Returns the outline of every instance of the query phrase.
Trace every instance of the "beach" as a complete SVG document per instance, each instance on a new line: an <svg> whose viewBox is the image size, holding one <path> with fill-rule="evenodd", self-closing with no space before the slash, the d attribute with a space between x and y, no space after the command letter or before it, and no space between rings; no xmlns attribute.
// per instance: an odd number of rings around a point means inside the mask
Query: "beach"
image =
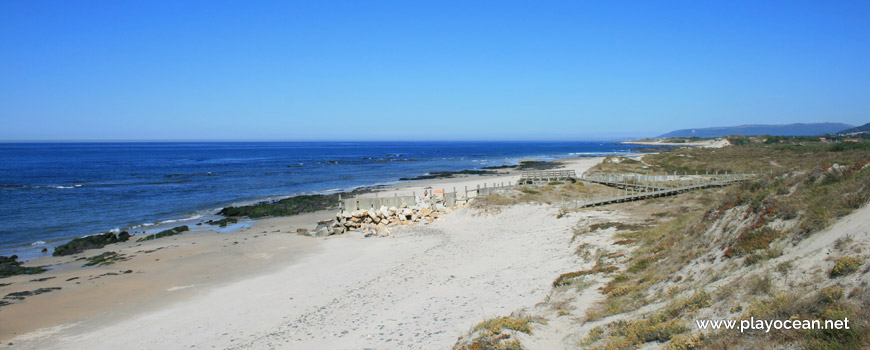
<svg viewBox="0 0 870 350"><path fill-rule="evenodd" d="M359 231L319 239L296 235L297 228L313 229L318 221L335 217L335 210L258 220L237 232L191 232L141 243L124 242L76 255L89 256L112 250L130 259L110 265L82 268L75 257L41 258L28 263L58 267L39 275L9 277L2 282L12 284L0 288L3 294L41 288L61 287L0 308L0 332L4 346L17 349L88 348L289 348L446 348L478 321L532 305L544 299L554 277L578 263L570 248L571 230L580 212L557 220L558 206L522 204L494 213L482 213L472 208L459 208L433 223L393 229L390 236L365 238ZM388 196L439 188L451 189L517 182L519 173L482 176L469 176L408 182L380 189L378 195ZM564 159L564 168L581 173L601 161L601 157Z"/></svg>

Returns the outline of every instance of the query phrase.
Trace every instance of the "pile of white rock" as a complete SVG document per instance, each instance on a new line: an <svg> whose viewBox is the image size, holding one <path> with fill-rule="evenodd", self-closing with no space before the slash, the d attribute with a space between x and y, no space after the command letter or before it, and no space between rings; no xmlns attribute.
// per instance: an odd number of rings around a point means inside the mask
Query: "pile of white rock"
<svg viewBox="0 0 870 350"><path fill-rule="evenodd" d="M455 207L446 207L440 204L428 206L422 204L413 207L403 206L398 208L382 206L377 209L359 210L351 211L343 210L336 214L335 219L320 221L314 231L308 231L304 229L297 230L301 234L318 237L341 234L351 231L360 231L367 237L374 236L387 237L393 227L413 225L420 223L426 224L431 223L463 205L458 203Z"/></svg>

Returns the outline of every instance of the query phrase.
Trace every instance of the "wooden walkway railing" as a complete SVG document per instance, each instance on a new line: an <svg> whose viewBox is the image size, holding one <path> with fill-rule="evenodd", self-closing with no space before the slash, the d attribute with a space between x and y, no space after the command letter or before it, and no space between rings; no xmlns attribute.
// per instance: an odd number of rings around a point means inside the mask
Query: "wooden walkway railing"
<svg viewBox="0 0 870 350"><path fill-rule="evenodd" d="M592 182L616 188L616 193L611 195L593 195L586 198L565 202L562 206L566 208L582 208L634 201L674 195L700 189L715 187L721 187L749 180L755 176L751 174L733 174L729 175L698 176L682 181L670 180L670 184L663 182L646 183L626 181L626 179L615 176L592 176L579 179L585 182Z"/></svg>
<svg viewBox="0 0 870 350"><path fill-rule="evenodd" d="M576 172L573 170L556 170L554 171L525 171L521 173L519 184L529 184L556 181L570 181L574 182L576 177Z"/></svg>

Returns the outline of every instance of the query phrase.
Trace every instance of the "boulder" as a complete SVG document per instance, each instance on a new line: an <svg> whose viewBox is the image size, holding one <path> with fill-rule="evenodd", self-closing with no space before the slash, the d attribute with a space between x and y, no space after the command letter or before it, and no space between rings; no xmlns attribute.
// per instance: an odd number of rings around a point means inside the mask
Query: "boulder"
<svg viewBox="0 0 870 350"><path fill-rule="evenodd" d="M432 212L432 210L428 208L423 208L419 210L419 214L423 216L429 216Z"/></svg>
<svg viewBox="0 0 870 350"><path fill-rule="evenodd" d="M313 236L316 237L325 237L329 235L329 233L326 227L325 227L315 230Z"/></svg>

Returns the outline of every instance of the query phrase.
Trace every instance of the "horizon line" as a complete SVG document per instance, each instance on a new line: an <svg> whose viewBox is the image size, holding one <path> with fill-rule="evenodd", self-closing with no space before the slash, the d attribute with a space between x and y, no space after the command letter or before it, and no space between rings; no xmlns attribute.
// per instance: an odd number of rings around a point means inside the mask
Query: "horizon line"
<svg viewBox="0 0 870 350"><path fill-rule="evenodd" d="M403 140L399 139L387 140L332 140L328 139L316 140L249 139L153 139L130 140L120 139L86 139L78 140L74 139L68 140L0 140L1 144L26 143L198 143L215 143L224 142L228 143L239 142L321 142L325 143L330 142L597 142L628 141L642 139L637 137L626 137L624 138L588 139L508 139L474 140L461 139L449 140Z"/></svg>

